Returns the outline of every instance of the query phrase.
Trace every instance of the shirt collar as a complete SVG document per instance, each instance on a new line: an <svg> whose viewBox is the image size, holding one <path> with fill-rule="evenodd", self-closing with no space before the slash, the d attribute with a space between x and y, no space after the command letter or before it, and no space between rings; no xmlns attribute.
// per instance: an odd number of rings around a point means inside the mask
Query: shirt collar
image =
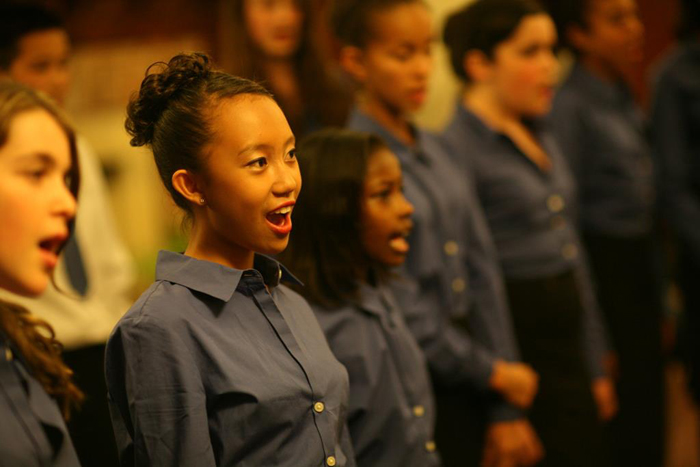
<svg viewBox="0 0 700 467"><path fill-rule="evenodd" d="M384 294L384 286L381 285L374 287L362 281L359 285L359 300L356 304L359 308L371 314L382 316L387 312L387 303Z"/></svg>
<svg viewBox="0 0 700 467"><path fill-rule="evenodd" d="M300 285L302 283L282 265L272 258L259 254L255 254L253 270L239 270L216 263L187 256L183 254L167 251L159 251L156 268L156 281L166 281L178 284L226 302L230 300L244 274L248 272L256 271L262 276L264 283L270 287L275 287L282 281Z"/></svg>
<svg viewBox="0 0 700 467"><path fill-rule="evenodd" d="M358 107L354 107L351 111L347 126L356 130L373 133L382 138L392 152L396 154L402 163L411 162L410 157L426 160L426 157L422 149L422 131L411 124L411 129L415 136L415 143L412 147L397 138L377 121L368 115L361 111Z"/></svg>
<svg viewBox="0 0 700 467"><path fill-rule="evenodd" d="M478 135L491 140L497 140L501 138L509 138L505 134L491 126L466 107L460 99L457 105L456 118L460 121L459 128L472 128ZM527 127L537 135L541 134L543 127L543 121L538 118L524 120L523 122Z"/></svg>
<svg viewBox="0 0 700 467"><path fill-rule="evenodd" d="M576 62L568 79L574 85L581 88L590 96L602 102L613 105L627 102L632 100L632 96L628 88L623 82L613 83L608 82L600 78L589 71L580 63Z"/></svg>

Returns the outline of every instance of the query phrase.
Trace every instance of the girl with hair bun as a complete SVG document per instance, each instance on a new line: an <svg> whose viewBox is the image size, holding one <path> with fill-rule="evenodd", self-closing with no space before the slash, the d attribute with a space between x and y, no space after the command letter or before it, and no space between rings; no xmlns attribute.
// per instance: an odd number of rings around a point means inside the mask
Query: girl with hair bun
<svg viewBox="0 0 700 467"><path fill-rule="evenodd" d="M604 365L604 358L609 350L605 331L577 230L576 219L575 183L564 155L540 120L549 111L558 70L554 49L557 39L554 23L538 3L528 0L478 0L448 18L444 33L454 71L465 83L453 120L442 135L445 146L464 168L466 175L474 178L480 201L494 240L504 275L512 319L524 361L532 365L540 376L540 392L535 399L529 415L544 445L545 457L541 466L604 466L602 422L611 418L616 410L614 387Z"/></svg>
<svg viewBox="0 0 700 467"><path fill-rule="evenodd" d="M126 126L134 146L147 145L152 149L161 179L177 205L186 212L191 222L190 240L184 253L160 251L156 269L156 280L117 324L107 345L106 372L112 415L122 465L177 466L355 466L345 421L349 379L343 366L335 359L307 302L281 283L299 284L292 274L266 254L278 254L286 247L292 227L291 214L302 184L295 154L295 139L280 108L265 89L255 83L214 70L205 54L188 54L152 66L129 105Z"/></svg>
<svg viewBox="0 0 700 467"><path fill-rule="evenodd" d="M61 112L45 98L22 86L0 80L0 225L0 289L27 297L36 297L47 289L59 256L72 230L79 181L75 137L72 129ZM84 396L72 381L72 372L61 360L62 345L55 339L51 325L33 316L26 308L0 300L0 434L0 464L4 466L38 466L77 467L79 462L64 421Z"/></svg>

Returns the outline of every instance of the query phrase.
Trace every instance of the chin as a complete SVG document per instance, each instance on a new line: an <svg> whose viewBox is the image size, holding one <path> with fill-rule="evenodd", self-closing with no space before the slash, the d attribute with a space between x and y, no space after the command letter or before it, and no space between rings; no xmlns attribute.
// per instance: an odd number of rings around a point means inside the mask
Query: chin
<svg viewBox="0 0 700 467"><path fill-rule="evenodd" d="M43 278L34 278L29 280L25 280L2 287L12 293L26 297L33 298L40 296L45 292L49 284L48 276Z"/></svg>

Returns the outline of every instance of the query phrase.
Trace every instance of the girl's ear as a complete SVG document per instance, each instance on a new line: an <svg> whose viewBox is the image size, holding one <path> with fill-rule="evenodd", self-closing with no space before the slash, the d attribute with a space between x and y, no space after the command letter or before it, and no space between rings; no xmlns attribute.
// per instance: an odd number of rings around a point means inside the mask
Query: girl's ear
<svg viewBox="0 0 700 467"><path fill-rule="evenodd" d="M174 189L190 202L196 205L204 205L206 199L200 187L199 179L191 172L184 169L180 169L173 173L171 180Z"/></svg>
<svg viewBox="0 0 700 467"><path fill-rule="evenodd" d="M367 71L366 69L364 52L361 48L354 46L343 46L340 51L340 55L339 59L341 67L354 79L359 83L362 84L367 80Z"/></svg>
<svg viewBox="0 0 700 467"><path fill-rule="evenodd" d="M463 66L467 76L469 77L472 82L476 83L488 81L492 74L492 68L493 70L492 62L482 51L476 50L470 50L465 55L463 61Z"/></svg>

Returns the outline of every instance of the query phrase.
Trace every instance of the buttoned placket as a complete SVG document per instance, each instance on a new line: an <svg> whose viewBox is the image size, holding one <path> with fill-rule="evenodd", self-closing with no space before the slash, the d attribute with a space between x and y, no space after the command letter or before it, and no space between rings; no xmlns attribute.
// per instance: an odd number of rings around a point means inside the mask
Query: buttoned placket
<svg viewBox="0 0 700 467"><path fill-rule="evenodd" d="M270 291L264 282L262 276L258 271L253 270L244 272L240 286L247 288L254 301L276 333L291 356L297 363L304 374L310 389L311 396L309 402L309 409L312 413L313 419L323 447L325 463L330 467L336 466L334 431L331 419L326 412L322 395L315 392L313 381L315 380L312 367L307 360L298 343L293 333L273 299ZM281 268L278 273L278 280L282 277Z"/></svg>

